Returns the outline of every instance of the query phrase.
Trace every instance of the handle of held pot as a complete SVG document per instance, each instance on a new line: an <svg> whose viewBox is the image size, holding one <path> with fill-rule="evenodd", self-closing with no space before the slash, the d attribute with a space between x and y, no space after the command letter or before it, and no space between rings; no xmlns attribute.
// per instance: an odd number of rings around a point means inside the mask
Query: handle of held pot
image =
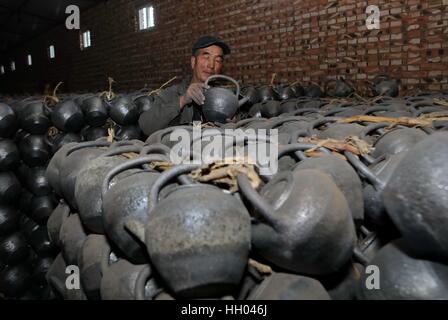
<svg viewBox="0 0 448 320"><path fill-rule="evenodd" d="M172 168L162 173L157 179L154 183L152 187L149 195L149 199L148 212L150 212L157 206L158 202L159 193L162 189L168 183L173 179L183 174L188 173L192 171L201 167L201 165L193 164L182 164L184 165L179 165Z"/></svg>
<svg viewBox="0 0 448 320"><path fill-rule="evenodd" d="M365 165L352 153L345 150L344 154L353 167L360 173L373 185L375 189L379 190L383 189L385 184Z"/></svg>
<svg viewBox="0 0 448 320"><path fill-rule="evenodd" d="M153 154L155 155L150 155L130 160L120 164L110 170L106 175L103 181L102 188L102 197L104 197L109 188L110 183L114 176L124 171L147 163L153 161L164 161L169 162L169 160L166 156L162 155L157 155Z"/></svg>
<svg viewBox="0 0 448 320"><path fill-rule="evenodd" d="M278 225L278 220L275 216L275 209L253 188L247 176L243 174L239 174L237 177L238 186L242 194L251 204L263 217L269 225L275 229ZM287 175L283 175L280 177L284 177L290 186L292 184L292 180L291 173L288 172Z"/></svg>
<svg viewBox="0 0 448 320"><path fill-rule="evenodd" d="M206 80L205 85L206 86L208 86L210 81L217 79L224 79L234 83L237 89L236 94L237 97L239 97L240 93L240 86L238 82L234 79L228 76L222 75L212 75Z"/></svg>

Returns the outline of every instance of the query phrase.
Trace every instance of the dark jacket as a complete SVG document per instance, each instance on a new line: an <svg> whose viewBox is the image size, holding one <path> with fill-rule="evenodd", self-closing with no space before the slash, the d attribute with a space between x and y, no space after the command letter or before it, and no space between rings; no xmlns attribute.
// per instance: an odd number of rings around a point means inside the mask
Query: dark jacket
<svg viewBox="0 0 448 320"><path fill-rule="evenodd" d="M199 108L194 103L187 105L181 110L179 102L180 96L185 94L191 82L191 76L185 78L181 83L171 86L164 90L159 94L155 96L153 105L150 110L145 112L140 116L139 125L143 132L148 136L157 131L172 126L191 123L193 121L201 121L201 113Z"/></svg>

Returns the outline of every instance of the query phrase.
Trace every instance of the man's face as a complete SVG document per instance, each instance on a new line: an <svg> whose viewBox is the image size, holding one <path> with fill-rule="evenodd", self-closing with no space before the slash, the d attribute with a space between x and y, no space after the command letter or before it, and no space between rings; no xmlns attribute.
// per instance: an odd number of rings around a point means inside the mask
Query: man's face
<svg viewBox="0 0 448 320"><path fill-rule="evenodd" d="M191 57L191 64L193 72L193 82L205 82L210 76L222 73L221 72L222 66L224 58L223 57L223 50L218 46L214 45L209 47L197 50L196 56Z"/></svg>

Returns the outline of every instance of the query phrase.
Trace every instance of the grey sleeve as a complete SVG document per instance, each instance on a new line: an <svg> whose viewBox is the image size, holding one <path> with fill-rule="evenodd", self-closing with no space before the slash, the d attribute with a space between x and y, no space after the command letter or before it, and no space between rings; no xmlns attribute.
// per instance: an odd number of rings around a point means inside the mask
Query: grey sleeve
<svg viewBox="0 0 448 320"><path fill-rule="evenodd" d="M181 111L179 104L180 94L177 86L173 86L162 91L159 95L155 96L154 103L150 110L143 113L140 117L139 121L139 125L143 132L148 136L158 130L168 127L171 121L178 117Z"/></svg>

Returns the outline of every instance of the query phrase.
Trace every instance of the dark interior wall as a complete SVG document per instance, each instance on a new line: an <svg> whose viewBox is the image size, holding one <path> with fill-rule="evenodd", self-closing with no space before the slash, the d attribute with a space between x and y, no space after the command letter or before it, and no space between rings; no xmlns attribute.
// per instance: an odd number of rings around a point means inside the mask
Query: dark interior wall
<svg viewBox="0 0 448 320"><path fill-rule="evenodd" d="M433 90L448 89L448 0L343 1L311 0L300 1L288 0L207 0L137 0L133 1L110 0L84 12L81 16L81 31L68 30L61 26L12 51L0 59L8 73L0 77L0 92L31 92L42 91L45 83L55 84L60 81L64 81L63 91L106 90L108 75L116 80L116 90L135 90L147 85L154 88L174 76L181 76L189 72L189 57L192 44L199 35L214 34L229 42L234 52L226 61L224 73L248 83L269 83L272 73L277 73L277 82L313 81L322 83L329 76L342 75L359 85L379 73L386 73L401 78L405 89L419 88ZM156 27L147 31L137 31L137 9L146 3L155 6ZM381 11L381 29L369 31L365 26L367 5L377 4ZM80 32L85 30L91 30L92 46L84 51L80 51ZM56 59L50 62L47 56L47 47L53 43L56 48ZM26 66L26 56L30 53L33 57L33 67ZM11 59L16 62L16 71L11 73L9 66Z"/></svg>

